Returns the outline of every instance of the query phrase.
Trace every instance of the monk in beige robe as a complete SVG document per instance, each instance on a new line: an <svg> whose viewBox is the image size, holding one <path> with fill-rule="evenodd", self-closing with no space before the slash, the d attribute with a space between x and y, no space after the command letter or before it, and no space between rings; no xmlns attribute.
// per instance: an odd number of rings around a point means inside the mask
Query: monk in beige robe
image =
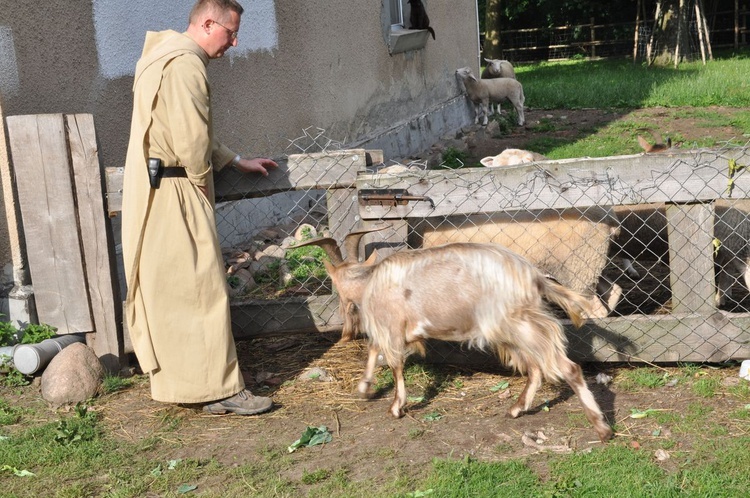
<svg viewBox="0 0 750 498"><path fill-rule="evenodd" d="M268 175L267 168L277 167L269 158L243 159L213 138L209 85L206 70L209 59L220 57L236 42L242 8L235 0L199 0L191 12L188 30L184 33L169 31L147 33L142 56L137 65L134 82L134 105L124 178L122 216L122 241L127 287L125 317L135 352L142 370L150 375L153 400L172 403L210 403L203 408L210 413L252 414L267 411L273 405L269 398L253 396L244 386L231 329L229 302L225 271L215 224L213 173L224 167L234 167L242 172ZM165 173L158 188L151 188L147 171L147 158L161 158Z"/></svg>

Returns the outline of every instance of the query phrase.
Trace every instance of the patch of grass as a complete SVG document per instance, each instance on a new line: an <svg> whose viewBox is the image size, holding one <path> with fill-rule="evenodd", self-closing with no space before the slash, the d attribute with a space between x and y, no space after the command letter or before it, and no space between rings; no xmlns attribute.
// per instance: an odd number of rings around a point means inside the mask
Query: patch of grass
<svg viewBox="0 0 750 498"><path fill-rule="evenodd" d="M0 399L0 426L7 425L12 425L18 422L21 418L22 410L16 407L12 406L4 399Z"/></svg>
<svg viewBox="0 0 750 498"><path fill-rule="evenodd" d="M436 460L429 476L412 492L433 490L428 496L436 498L450 497L531 496L538 496L542 489L540 479L525 463L516 460L505 462L482 462L469 458L461 460Z"/></svg>
<svg viewBox="0 0 750 498"><path fill-rule="evenodd" d="M750 69L750 58L716 59L703 66L700 61L682 64L677 68L636 65L626 59L615 59L596 61L543 62L535 64L519 66L516 70L517 78L523 82L527 106L549 109L614 108L675 107L691 106L698 107L717 106L750 107L750 84L744 76ZM582 83L587 90L581 92Z"/></svg>
<svg viewBox="0 0 750 498"><path fill-rule="evenodd" d="M665 385L669 376L667 373L659 369L648 367L639 367L623 371L621 376L617 381L622 388L628 391L636 391L642 388L654 389Z"/></svg>
<svg viewBox="0 0 750 498"><path fill-rule="evenodd" d="M324 481L330 477L332 473L329 469L318 469L311 472L303 471L301 482L305 484L310 485L318 483Z"/></svg>
<svg viewBox="0 0 750 498"><path fill-rule="evenodd" d="M109 394L126 389L133 385L133 378L124 378L117 375L106 374L102 382L102 392L105 394Z"/></svg>
<svg viewBox="0 0 750 498"><path fill-rule="evenodd" d="M700 378L691 386L693 391L698 395L705 398L710 398L715 396L716 392L720 386L720 382L717 378L705 376Z"/></svg>
<svg viewBox="0 0 750 498"><path fill-rule="evenodd" d="M539 123L530 127L534 132L541 133L548 133L556 131L558 128L557 124L548 118L540 118Z"/></svg>

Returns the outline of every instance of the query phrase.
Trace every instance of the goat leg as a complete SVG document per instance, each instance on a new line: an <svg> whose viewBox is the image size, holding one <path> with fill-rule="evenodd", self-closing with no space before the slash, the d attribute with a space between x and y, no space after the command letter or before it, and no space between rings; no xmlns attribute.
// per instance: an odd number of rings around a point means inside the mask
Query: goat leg
<svg viewBox="0 0 750 498"><path fill-rule="evenodd" d="M390 413L396 418L401 418L404 414L403 407L405 406L407 397L406 393L404 376L403 373L404 368L403 362L398 365L391 367L395 384L394 400L390 408Z"/></svg>
<svg viewBox="0 0 750 498"><path fill-rule="evenodd" d="M540 368L534 364L528 364L528 382L519 396L517 401L509 410L507 415L512 418L516 418L524 412L528 411L531 406L535 395L542 382L542 374Z"/></svg>
<svg viewBox="0 0 750 498"><path fill-rule="evenodd" d="M578 396L583 408L587 419L594 427L601 441L605 442L612 438L613 432L610 426L605 420L600 408L587 386L582 374L581 367L565 357L563 362L561 358L561 365L566 381Z"/></svg>
<svg viewBox="0 0 750 498"><path fill-rule="evenodd" d="M373 345L370 345L368 354L368 358L364 374L358 385L358 391L361 398L370 399L373 393L371 387L374 375L374 371L377 363L377 358L379 353L379 349Z"/></svg>

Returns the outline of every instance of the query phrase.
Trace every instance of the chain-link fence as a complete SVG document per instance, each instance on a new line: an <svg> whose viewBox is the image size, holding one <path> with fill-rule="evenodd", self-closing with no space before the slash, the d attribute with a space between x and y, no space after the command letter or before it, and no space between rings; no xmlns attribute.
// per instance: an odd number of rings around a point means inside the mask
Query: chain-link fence
<svg viewBox="0 0 750 498"><path fill-rule="evenodd" d="M750 161L748 147L545 162L502 168L424 169L423 165L385 164L377 151L345 150L319 132L301 137L287 142L279 171L265 179L249 179L228 174L217 179L217 221L233 297L232 314L237 337L253 337L286 333L340 330L338 300L322 265L323 251L315 247L293 248L297 241L317 235L330 235L340 242L352 229L387 224L387 229L367 235L361 246L384 257L394 251L460 241L501 243L524 255L553 279L591 296L593 318L580 330L569 329L572 357L585 361L722 361L750 356L748 270L750 247L750 181L744 168Z"/></svg>

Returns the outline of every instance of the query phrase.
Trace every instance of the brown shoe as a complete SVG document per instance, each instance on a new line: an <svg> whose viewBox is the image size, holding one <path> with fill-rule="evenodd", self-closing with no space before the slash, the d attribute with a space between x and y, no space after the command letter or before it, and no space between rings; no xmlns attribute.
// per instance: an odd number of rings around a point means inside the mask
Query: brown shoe
<svg viewBox="0 0 750 498"><path fill-rule="evenodd" d="M248 389L244 389L233 396L217 402L204 406L202 411L212 414L219 414L234 413L240 415L252 415L262 413L271 409L273 405L271 398L266 397L254 396Z"/></svg>

